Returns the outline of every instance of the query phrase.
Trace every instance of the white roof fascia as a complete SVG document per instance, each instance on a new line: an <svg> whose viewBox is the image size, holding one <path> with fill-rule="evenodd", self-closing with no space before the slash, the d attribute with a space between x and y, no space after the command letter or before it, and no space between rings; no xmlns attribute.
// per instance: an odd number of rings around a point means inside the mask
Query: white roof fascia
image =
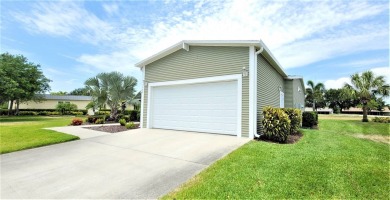
<svg viewBox="0 0 390 200"><path fill-rule="evenodd" d="M175 52L180 49L185 48L185 46L182 41L178 43L165 49L143 60L135 64L135 66L141 68L148 64L153 62L166 56L167 55L171 54L171 53Z"/></svg>
<svg viewBox="0 0 390 200"><path fill-rule="evenodd" d="M267 46L264 44L262 40L259 41L261 47L263 47L266 53L262 53L267 59L274 67L284 78L288 77L280 63L278 62Z"/></svg>
<svg viewBox="0 0 390 200"><path fill-rule="evenodd" d="M283 68L273 55L266 45L260 40L183 40L170 47L159 52L135 64L135 66L141 68L151 63L168 55L181 49L186 49L184 50L189 51L189 46L235 46L239 47L242 46L246 47L253 46L258 48L263 47L265 51L264 50L262 54L281 75L285 78L288 77Z"/></svg>

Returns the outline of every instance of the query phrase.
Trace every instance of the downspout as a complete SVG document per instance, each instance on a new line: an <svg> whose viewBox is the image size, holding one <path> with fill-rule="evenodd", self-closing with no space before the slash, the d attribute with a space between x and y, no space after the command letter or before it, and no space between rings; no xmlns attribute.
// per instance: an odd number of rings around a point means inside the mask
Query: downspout
<svg viewBox="0 0 390 200"><path fill-rule="evenodd" d="M257 55L261 54L263 52L264 48L262 47L261 46L260 50L256 51L255 54L255 61L256 59L255 65L257 68ZM257 134L257 131L252 132L254 133L254 137L257 138L261 137L259 136L261 135Z"/></svg>

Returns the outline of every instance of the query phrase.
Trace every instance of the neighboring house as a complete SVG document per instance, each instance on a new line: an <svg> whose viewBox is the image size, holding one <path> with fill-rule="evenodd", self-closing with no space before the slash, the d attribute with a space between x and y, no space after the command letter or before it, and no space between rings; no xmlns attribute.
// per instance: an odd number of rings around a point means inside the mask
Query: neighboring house
<svg viewBox="0 0 390 200"><path fill-rule="evenodd" d="M233 135L252 138L261 132L260 127L263 107L267 106L280 107L291 107L304 109L304 95L305 87L302 77L288 76L262 41L235 41L182 41L136 64L143 71L143 86L141 112L141 127L180 130Z"/></svg>
<svg viewBox="0 0 390 200"><path fill-rule="evenodd" d="M20 103L19 108L20 109L55 109L56 105L59 103L71 103L76 104L78 109L85 109L88 103L92 101L92 97L90 96L85 96L65 95L56 95L44 94L44 98L42 101L38 102L31 101ZM14 103L14 107L16 108L16 106Z"/></svg>

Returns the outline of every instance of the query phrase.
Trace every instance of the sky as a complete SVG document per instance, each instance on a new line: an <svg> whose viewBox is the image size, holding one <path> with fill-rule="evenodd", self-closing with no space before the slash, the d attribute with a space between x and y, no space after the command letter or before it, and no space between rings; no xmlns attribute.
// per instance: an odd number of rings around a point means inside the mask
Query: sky
<svg viewBox="0 0 390 200"><path fill-rule="evenodd" d="M0 4L1 8L1 53L22 54L34 63L40 64L45 76L52 80L51 91L70 91L84 86L85 80L102 72L119 71L126 75L131 75L138 79L137 91L141 88L141 71L134 64L182 40L261 40L265 43L288 74L303 76L305 82L310 80L324 83L327 89L342 87L352 74L371 70L377 75L384 75L388 84L390 81L389 54L389 1L374 0L368 1L359 0L353 1L346 0L332 1L290 1L284 0L272 1L250 0L203 0L193 1L189 0L121 1L12 1L2 0Z"/></svg>

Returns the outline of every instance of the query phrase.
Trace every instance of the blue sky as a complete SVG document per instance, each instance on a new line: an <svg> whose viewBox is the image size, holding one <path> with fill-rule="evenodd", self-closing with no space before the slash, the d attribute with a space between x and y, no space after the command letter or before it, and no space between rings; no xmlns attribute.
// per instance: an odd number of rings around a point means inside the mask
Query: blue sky
<svg viewBox="0 0 390 200"><path fill-rule="evenodd" d="M388 83L390 82L389 55L389 1L280 1L239 0L215 1L180 1L168 0L166 1L1 1L1 53L22 54L32 62L40 64L45 75L52 80L51 85L52 91L69 91L83 86L84 81L100 72L119 71L137 78L142 83L140 70L134 67L135 63L153 54L182 40L230 40L255 40L262 39L289 75L302 75L305 81L324 82L327 88L338 88L348 81L351 74L372 69L377 75L385 75ZM139 83L136 89L140 89Z"/></svg>

